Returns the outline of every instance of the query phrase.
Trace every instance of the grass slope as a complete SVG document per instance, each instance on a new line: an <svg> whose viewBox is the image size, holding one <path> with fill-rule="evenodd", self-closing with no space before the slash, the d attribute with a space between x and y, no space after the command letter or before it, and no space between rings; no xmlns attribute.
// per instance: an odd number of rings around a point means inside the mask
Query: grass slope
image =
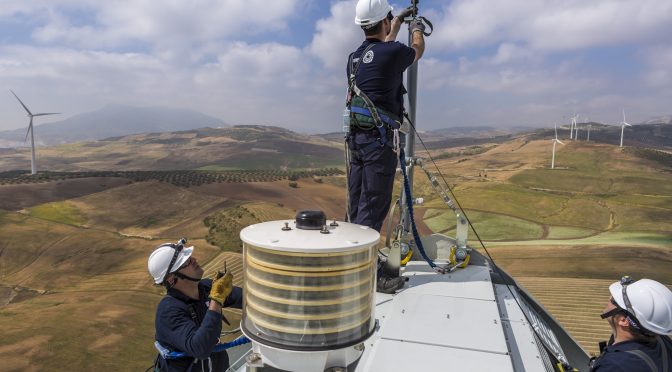
<svg viewBox="0 0 672 372"><path fill-rule="evenodd" d="M202 237L206 232L201 222L204 217L215 210L226 205L227 200L223 198L196 193L187 189L160 182L142 182L71 200L70 203L77 207L87 220L87 226L112 231L117 231L126 235L149 237L165 236L167 231L172 231L190 237ZM177 226L190 226L196 230L175 231Z"/></svg>
<svg viewBox="0 0 672 372"><path fill-rule="evenodd" d="M30 215L34 217L70 225L81 226L85 224L87 220L85 216L81 213L77 207L66 201L61 202L53 202L40 205L33 207L28 210Z"/></svg>
<svg viewBox="0 0 672 372"><path fill-rule="evenodd" d="M0 286L7 288L23 288L23 292L32 291L32 296L14 297L10 304L0 307L0 327L4 330L0 341L0 357L3 361L2 370L12 371L27 370L62 370L64 365L69 370L143 370L153 363L153 320L156 306L162 295L162 290L153 286L146 270L146 258L160 242L124 237L114 233L81 228L14 213L4 213L0 219ZM219 250L202 240L191 241L197 248L194 254L202 262L208 262L218 255Z"/></svg>

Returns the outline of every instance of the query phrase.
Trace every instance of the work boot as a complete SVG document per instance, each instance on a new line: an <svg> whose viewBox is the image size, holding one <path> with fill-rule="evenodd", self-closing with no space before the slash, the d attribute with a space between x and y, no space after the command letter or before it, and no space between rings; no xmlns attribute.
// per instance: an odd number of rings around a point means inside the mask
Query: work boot
<svg viewBox="0 0 672 372"><path fill-rule="evenodd" d="M403 288L404 284L408 279L404 277L391 277L382 275L378 277L377 284L377 292L389 294L393 294L399 289Z"/></svg>

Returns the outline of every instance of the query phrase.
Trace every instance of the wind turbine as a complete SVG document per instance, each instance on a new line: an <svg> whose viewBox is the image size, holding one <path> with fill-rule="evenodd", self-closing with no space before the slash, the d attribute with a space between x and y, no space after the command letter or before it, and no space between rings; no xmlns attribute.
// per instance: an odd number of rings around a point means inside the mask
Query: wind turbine
<svg viewBox="0 0 672 372"><path fill-rule="evenodd" d="M621 124L621 128L622 128L621 132L620 147L623 147L623 138L624 130L625 126L633 126L626 122L626 120L624 110L623 108L623 121Z"/></svg>
<svg viewBox="0 0 672 372"><path fill-rule="evenodd" d="M571 117L572 121L572 123L569 127L569 139L576 139L576 136L574 132L575 130L578 131L578 130L576 127L576 121L579 117L579 114L575 113L574 112L574 116ZM573 137L571 136L574 135Z"/></svg>
<svg viewBox="0 0 672 372"><path fill-rule="evenodd" d="M563 145L564 145L557 137L557 126L558 125L554 124L555 133L555 137L553 140L552 156L552 160L551 169L554 169L555 151L557 142Z"/></svg>
<svg viewBox="0 0 672 372"><path fill-rule="evenodd" d="M30 133L31 141L31 174L34 175L37 173L36 167L35 150L34 136L33 119L36 116L42 116L58 114L60 113L39 113L33 114L27 107L18 97L11 89L10 91L15 97L26 111L30 119L28 129L24 142L27 141L28 136Z"/></svg>
<svg viewBox="0 0 672 372"><path fill-rule="evenodd" d="M588 124L587 129L587 140L586 140L587 142L590 141L590 132L592 125L590 124Z"/></svg>

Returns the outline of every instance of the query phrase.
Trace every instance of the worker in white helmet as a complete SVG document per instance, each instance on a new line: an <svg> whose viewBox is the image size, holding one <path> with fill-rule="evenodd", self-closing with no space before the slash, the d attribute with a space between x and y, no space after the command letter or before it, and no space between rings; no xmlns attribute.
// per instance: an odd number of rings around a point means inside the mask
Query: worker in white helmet
<svg viewBox="0 0 672 372"><path fill-rule="evenodd" d="M221 335L223 317L222 307L242 308L242 288L232 286L233 275L227 272L215 279L202 279L204 271L192 255L194 247L183 247L187 239L182 239L176 244L163 244L153 251L148 260L148 268L155 284L165 286L168 292L158 305L155 321L157 348L161 347L165 351L185 353L185 357L171 358L158 355L155 361L155 371L223 371L230 365L226 351L212 353Z"/></svg>
<svg viewBox="0 0 672 372"><path fill-rule="evenodd" d="M622 278L620 282L616 282L610 285L609 289L611 296L601 317L607 320L612 329L612 334L608 343L600 343L601 355L591 361L591 371L605 372L610 371L637 372L642 371L664 372L672 371L672 342L669 337L672 332L672 291L661 283L648 279L642 279L635 282L627 276Z"/></svg>
<svg viewBox="0 0 672 372"><path fill-rule="evenodd" d="M403 9L396 18L392 14L392 8L386 0L359 0L356 6L355 23L363 29L365 40L348 58L347 72L349 88L346 106L350 110L349 119L350 123L347 143L349 151L348 196L348 217L350 222L368 226L379 232L389 210L397 161L397 155L393 146L393 132L398 129L402 120L405 89L402 80L404 71L421 58L425 47L423 32L426 26L419 20L410 21L411 46L395 41L404 19L413 15L414 8ZM404 279L399 277L387 277L379 270L378 292L393 293L403 286Z"/></svg>

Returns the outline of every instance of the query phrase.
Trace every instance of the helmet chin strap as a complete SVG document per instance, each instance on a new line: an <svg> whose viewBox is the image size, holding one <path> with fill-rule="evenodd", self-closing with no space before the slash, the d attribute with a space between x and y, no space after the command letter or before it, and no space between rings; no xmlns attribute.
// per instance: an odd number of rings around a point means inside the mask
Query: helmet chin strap
<svg viewBox="0 0 672 372"><path fill-rule="evenodd" d="M194 278L178 272L174 272L173 275L175 275L177 278L184 279L195 282L198 282L202 279L200 278Z"/></svg>

